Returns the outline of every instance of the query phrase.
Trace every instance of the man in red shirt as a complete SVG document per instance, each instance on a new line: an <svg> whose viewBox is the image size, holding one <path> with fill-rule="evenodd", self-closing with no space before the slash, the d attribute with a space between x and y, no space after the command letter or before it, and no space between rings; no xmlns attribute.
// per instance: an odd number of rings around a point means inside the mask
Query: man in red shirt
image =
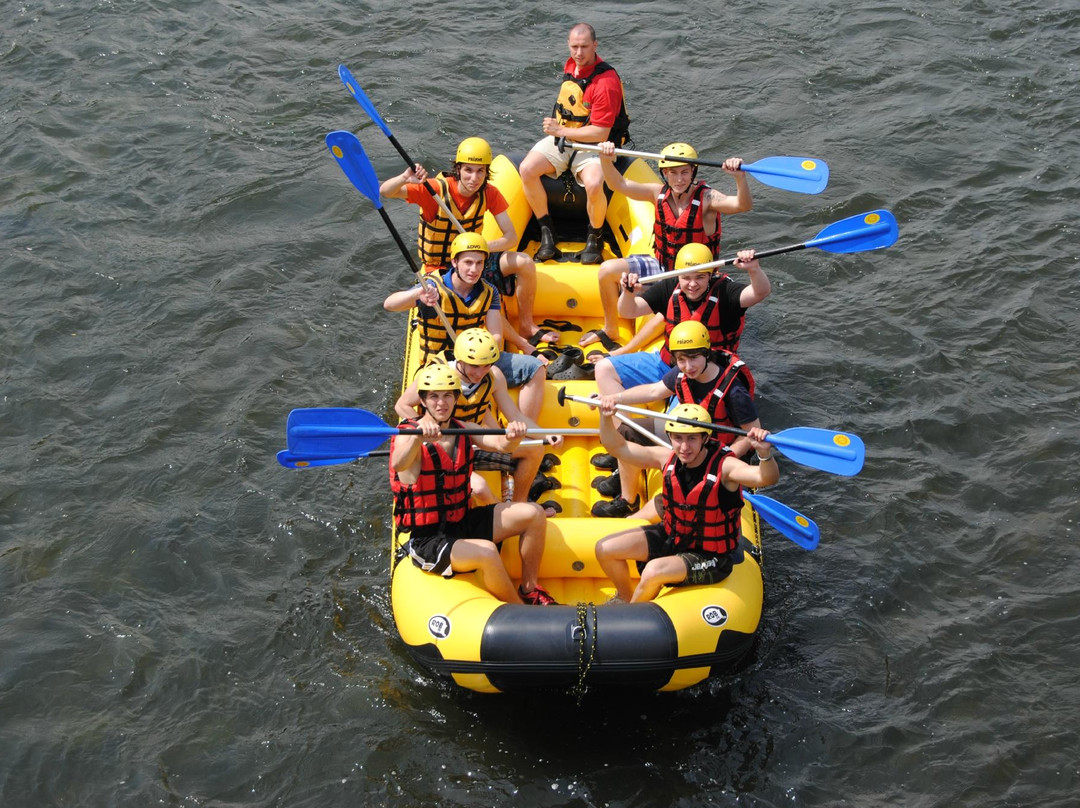
<svg viewBox="0 0 1080 808"><path fill-rule="evenodd" d="M545 191L541 181L542 175L559 176L569 168L586 190L589 225L585 248L580 257L581 263L598 264L602 261L601 231L605 221L607 205L602 171L596 153L559 151L556 140L565 137L576 142L599 143L610 140L621 146L628 138L629 119L624 106L621 79L613 68L597 56L598 44L593 26L579 22L570 29L568 40L570 58L565 62L563 82L552 116L544 118L543 129L546 136L533 147L521 163L520 170L524 193L541 228L541 245L534 257L539 262L559 257Z"/></svg>
<svg viewBox="0 0 1080 808"><path fill-rule="evenodd" d="M490 212L503 235L487 243L490 251L482 277L505 296L514 296L517 286L518 324L523 340L517 340L517 331L507 329L507 338L528 354L534 353L536 339L526 342L540 331L533 321L533 306L536 290L536 277L534 260L524 253L513 251L519 236L508 213L508 203L498 189L489 183L492 152L488 142L478 137L469 137L459 144L451 173L429 179L423 167L418 165L384 181L379 188L383 198L404 199L420 208L418 251L425 272L443 271L450 265L450 246L459 231L432 194L438 195L467 233L482 231L485 212ZM544 335L557 336L545 330Z"/></svg>

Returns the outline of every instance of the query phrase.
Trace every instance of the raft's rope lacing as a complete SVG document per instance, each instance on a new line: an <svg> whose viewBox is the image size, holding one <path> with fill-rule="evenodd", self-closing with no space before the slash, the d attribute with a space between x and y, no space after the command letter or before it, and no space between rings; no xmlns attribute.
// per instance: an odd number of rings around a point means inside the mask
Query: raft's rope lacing
<svg viewBox="0 0 1080 808"><path fill-rule="evenodd" d="M577 612L578 676L577 684L571 689L571 693L576 696L577 706L580 706L586 689L585 682L588 673L595 658L597 643L597 612L596 607L593 603L578 602L576 606ZM587 659L585 649L586 637L591 634L591 640ZM592 631L588 631L588 616L591 611L592 617Z"/></svg>

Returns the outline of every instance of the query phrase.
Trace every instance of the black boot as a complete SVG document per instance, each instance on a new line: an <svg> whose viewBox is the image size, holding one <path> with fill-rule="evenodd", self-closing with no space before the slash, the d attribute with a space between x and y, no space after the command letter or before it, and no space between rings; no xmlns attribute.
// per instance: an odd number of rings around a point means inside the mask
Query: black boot
<svg viewBox="0 0 1080 808"><path fill-rule="evenodd" d="M590 224L588 228L586 244L580 256L580 263L585 264L599 264L603 260L602 251L601 230L593 228Z"/></svg>
<svg viewBox="0 0 1080 808"><path fill-rule="evenodd" d="M553 222L550 215L546 215L538 219L541 231L540 246L534 255L534 261L539 262L561 258L561 253L556 246L556 242Z"/></svg>

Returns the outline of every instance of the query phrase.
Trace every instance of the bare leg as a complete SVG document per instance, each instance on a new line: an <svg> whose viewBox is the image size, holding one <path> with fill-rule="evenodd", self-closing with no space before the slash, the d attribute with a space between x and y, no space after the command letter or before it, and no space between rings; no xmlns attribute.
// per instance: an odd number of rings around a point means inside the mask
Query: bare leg
<svg viewBox="0 0 1080 808"><path fill-rule="evenodd" d="M522 183L523 192L534 214L538 219L548 214L548 204L546 192L540 178L546 175L554 175L555 167L539 152L530 151L521 163L519 171Z"/></svg>
<svg viewBox="0 0 1080 808"><path fill-rule="evenodd" d="M600 266L598 273L598 288L604 316L603 330L613 339L617 339L618 329L619 324L617 310L619 291L618 284L621 274L628 271L629 265L626 260L621 258L604 261ZM578 342L582 347L598 340L593 339L588 342Z"/></svg>
<svg viewBox="0 0 1080 808"><path fill-rule="evenodd" d="M630 601L634 594L634 588L631 583L628 561L635 560L645 561L648 556L648 545L643 528L637 527L606 536L598 542L595 550L597 561L608 577L615 585L618 596L624 600Z"/></svg>
<svg viewBox="0 0 1080 808"><path fill-rule="evenodd" d="M579 172L578 179L584 187L587 195L586 206L590 225L595 229L600 230L605 222L607 207L607 198L604 192L605 186L602 171L598 162L588 165Z"/></svg>
<svg viewBox="0 0 1080 808"><path fill-rule="evenodd" d="M599 393L603 396L617 394L625 389L616 370L609 359L603 359L595 365L595 377Z"/></svg>
<svg viewBox="0 0 1080 808"><path fill-rule="evenodd" d="M518 332L526 338L532 337L538 330L533 319L533 309L537 286L535 263L531 257L523 253L517 252L504 252L500 260L500 270L504 276L511 275L517 275L517 290L515 295L518 311Z"/></svg>
<svg viewBox="0 0 1080 808"><path fill-rule="evenodd" d="M512 457L518 458L517 466L513 474L514 480L514 491L513 502L527 502L529 491L538 471L543 458L545 446L531 446L529 447L519 448L512 453Z"/></svg>
<svg viewBox="0 0 1080 808"><path fill-rule="evenodd" d="M546 379L546 367L540 367L529 381L519 388L518 407L524 415L533 421L537 422L543 404L544 394L544 386Z"/></svg>
<svg viewBox="0 0 1080 808"><path fill-rule="evenodd" d="M646 565L636 588L630 600L632 602L644 602L653 600L664 585L678 583L686 579L687 571L684 561L679 556L669 556L661 558L654 559Z"/></svg>
<svg viewBox="0 0 1080 808"><path fill-rule="evenodd" d="M538 583L539 564L543 553L546 534L547 518L542 507L535 503L521 502L501 503L495 507L493 538L497 543L512 535L520 535L519 549L522 561L522 589L526 592L532 591Z"/></svg>
<svg viewBox="0 0 1080 808"><path fill-rule="evenodd" d="M462 539L455 542L451 551L451 567L456 572L467 572L478 571L482 574L485 587L497 598L503 602L523 604L523 600L519 596L503 564L496 546L493 542L479 539Z"/></svg>
<svg viewBox="0 0 1080 808"><path fill-rule="evenodd" d="M626 501L632 505L636 500L640 493L640 478L641 467L630 464L620 459L618 467L621 489L621 494Z"/></svg>

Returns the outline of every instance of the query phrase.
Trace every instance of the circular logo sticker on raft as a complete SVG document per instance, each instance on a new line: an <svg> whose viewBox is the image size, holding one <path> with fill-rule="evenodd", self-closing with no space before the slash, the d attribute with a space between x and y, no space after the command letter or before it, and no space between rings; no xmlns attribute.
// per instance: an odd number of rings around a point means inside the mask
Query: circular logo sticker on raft
<svg viewBox="0 0 1080 808"><path fill-rule="evenodd" d="M833 435L833 440L834 444L840 447L845 447L850 446L851 442L850 438L846 435L841 434Z"/></svg>
<svg viewBox="0 0 1080 808"><path fill-rule="evenodd" d="M709 625L713 627L719 627L724 625L727 621L728 615L725 609L716 605L710 605L702 609L702 619Z"/></svg>
<svg viewBox="0 0 1080 808"><path fill-rule="evenodd" d="M449 618L443 615L433 615L428 622L428 629L432 636L441 640L447 638L451 631L451 624Z"/></svg>
<svg viewBox="0 0 1080 808"><path fill-rule="evenodd" d="M804 170L811 171L815 170L817 166L815 161L807 159L809 160L804 160L801 164L801 166Z"/></svg>

